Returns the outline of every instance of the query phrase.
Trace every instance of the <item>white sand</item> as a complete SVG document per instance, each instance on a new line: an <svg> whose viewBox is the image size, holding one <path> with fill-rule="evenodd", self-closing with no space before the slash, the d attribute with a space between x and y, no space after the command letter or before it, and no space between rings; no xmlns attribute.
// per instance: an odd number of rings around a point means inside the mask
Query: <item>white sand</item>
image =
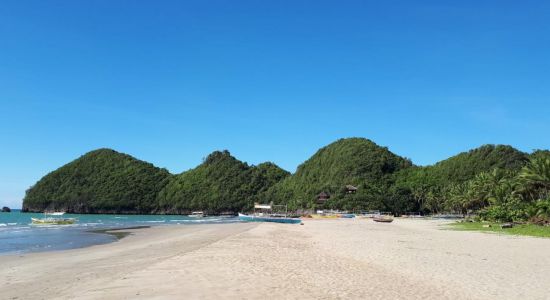
<svg viewBox="0 0 550 300"><path fill-rule="evenodd" d="M481 233L443 230L442 221L398 220L391 224L381 224L359 219L305 221L305 226L280 224L234 224L162 227L138 230L133 235L115 243L82 249L17 256L0 256L0 299L131 299L138 298L151 299L269 299L273 298L294 299L376 298L395 299L550 299L550 239L519 237Z"/></svg>

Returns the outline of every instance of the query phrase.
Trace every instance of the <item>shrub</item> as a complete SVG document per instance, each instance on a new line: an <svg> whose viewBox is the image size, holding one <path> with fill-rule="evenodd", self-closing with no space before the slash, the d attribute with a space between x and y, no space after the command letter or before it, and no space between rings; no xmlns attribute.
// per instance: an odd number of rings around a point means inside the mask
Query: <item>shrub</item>
<svg viewBox="0 0 550 300"><path fill-rule="evenodd" d="M488 207L481 210L479 214L480 218L484 220L490 221L505 222L514 222L523 221L527 220L528 216L526 205L515 199L513 200L496 205L492 205Z"/></svg>

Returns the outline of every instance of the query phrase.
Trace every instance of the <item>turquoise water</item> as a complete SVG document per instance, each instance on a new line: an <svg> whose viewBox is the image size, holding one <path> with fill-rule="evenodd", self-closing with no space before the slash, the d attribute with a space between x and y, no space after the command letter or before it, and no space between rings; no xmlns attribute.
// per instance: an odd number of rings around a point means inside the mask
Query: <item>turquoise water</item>
<svg viewBox="0 0 550 300"><path fill-rule="evenodd" d="M193 225L215 223L225 223L238 222L238 218L216 217L195 218L177 215L95 215L67 214L62 217L79 219L74 225L52 226L37 226L31 224L31 217L43 218L44 214L34 213L21 213L18 209L8 213L0 213L0 255L79 248L116 241L116 237L108 234L89 232L92 230L108 228L120 228L138 226L154 226Z"/></svg>

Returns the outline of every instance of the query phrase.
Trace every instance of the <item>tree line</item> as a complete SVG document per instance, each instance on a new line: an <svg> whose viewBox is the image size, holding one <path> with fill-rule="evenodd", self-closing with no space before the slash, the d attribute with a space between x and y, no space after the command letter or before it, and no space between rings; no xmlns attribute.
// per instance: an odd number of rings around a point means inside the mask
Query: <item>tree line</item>
<svg viewBox="0 0 550 300"><path fill-rule="evenodd" d="M45 176L26 192L23 209L27 211L60 210L82 213L143 213L178 214L201 210L211 213L249 211L255 202L270 202L287 205L291 210L335 209L353 211L376 210L388 211L397 215L408 212L474 214L484 219L505 221L526 220L539 223L548 221L550 202L550 151L538 151L528 155L509 146L487 145L457 155L431 166L415 166L410 159L401 157L367 139L361 138L349 138L336 141L320 149L291 174L272 163L249 165L235 158L227 151L214 151L196 168L174 175L163 169L110 149L100 149L90 152ZM327 201L320 203L317 196L322 193L329 196ZM357 188L351 193L346 186Z"/></svg>

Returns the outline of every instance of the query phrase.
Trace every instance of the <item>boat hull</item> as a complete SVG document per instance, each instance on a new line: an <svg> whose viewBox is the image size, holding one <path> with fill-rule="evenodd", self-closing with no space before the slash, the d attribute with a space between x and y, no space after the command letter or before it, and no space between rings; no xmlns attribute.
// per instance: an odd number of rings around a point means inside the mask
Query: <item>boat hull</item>
<svg viewBox="0 0 550 300"><path fill-rule="evenodd" d="M70 225L75 223L77 219L67 218L60 219L56 218L44 218L46 219L31 218L32 224L37 225Z"/></svg>
<svg viewBox="0 0 550 300"><path fill-rule="evenodd" d="M373 218L373 221L381 223L389 223L393 222L393 218L375 218L377 217Z"/></svg>
<svg viewBox="0 0 550 300"><path fill-rule="evenodd" d="M310 216L314 219L336 219L340 217L336 215L326 215L314 214Z"/></svg>
<svg viewBox="0 0 550 300"><path fill-rule="evenodd" d="M280 223L293 224L297 224L302 223L300 219L291 218L271 217L265 217L253 216L241 214L239 214L239 220L246 222L267 222Z"/></svg>
<svg viewBox="0 0 550 300"><path fill-rule="evenodd" d="M341 217L339 218L354 218L356 217L355 214L343 214L339 216Z"/></svg>

